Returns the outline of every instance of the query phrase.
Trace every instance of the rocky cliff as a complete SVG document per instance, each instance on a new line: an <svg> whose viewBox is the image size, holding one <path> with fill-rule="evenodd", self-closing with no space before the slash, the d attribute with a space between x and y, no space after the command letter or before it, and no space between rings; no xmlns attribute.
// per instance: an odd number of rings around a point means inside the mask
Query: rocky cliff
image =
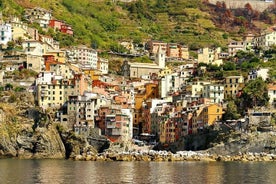
<svg viewBox="0 0 276 184"><path fill-rule="evenodd" d="M0 157L8 157L31 158L65 158L65 148L61 139L56 129L51 127L47 128L38 128L33 130L32 126L27 124L11 123L2 123L0 126Z"/></svg>
<svg viewBox="0 0 276 184"><path fill-rule="evenodd" d="M50 114L46 113L35 107L32 94L26 93L20 93L6 92L9 94L3 93L0 96L0 158L11 157L16 157L25 159L34 158L72 158L83 153L96 153L102 150L103 146L106 146L107 140L101 137L102 141L94 141L93 146L89 143L85 137L76 134L61 124L53 122ZM89 137L93 137L93 135Z"/></svg>

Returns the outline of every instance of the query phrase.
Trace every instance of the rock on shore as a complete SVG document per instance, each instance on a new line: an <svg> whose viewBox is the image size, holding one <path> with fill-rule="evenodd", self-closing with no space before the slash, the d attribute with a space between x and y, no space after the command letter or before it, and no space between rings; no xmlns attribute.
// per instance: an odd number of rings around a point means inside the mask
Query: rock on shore
<svg viewBox="0 0 276 184"><path fill-rule="evenodd" d="M245 162L250 161L276 161L276 155L272 154L262 153L252 153L242 154L242 153L235 155L229 156L231 155L221 155L211 154L207 152L182 151L178 152L174 154L170 152L164 151L157 151L151 150L147 152L130 152L112 153L92 154L75 155L74 160L79 161L144 161L148 162L149 161L160 162L167 161L171 162L180 161L203 161L207 162L220 161L241 161Z"/></svg>

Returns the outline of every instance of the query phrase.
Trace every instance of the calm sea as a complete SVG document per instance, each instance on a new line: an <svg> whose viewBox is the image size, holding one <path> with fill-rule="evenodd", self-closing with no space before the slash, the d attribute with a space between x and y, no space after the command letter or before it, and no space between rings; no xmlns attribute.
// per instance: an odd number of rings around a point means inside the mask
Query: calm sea
<svg viewBox="0 0 276 184"><path fill-rule="evenodd" d="M246 183L258 183L256 184L276 183L276 163L270 162L251 162L247 163L235 162L177 162L90 162L59 160L29 160L3 159L0 162L0 184L4 184L8 183L15 184L21 183L24 184L37 184L41 183L50 184L77 184L118 183L161 183L168 184L179 183L204 184L208 183L212 184L221 183L231 184Z"/></svg>

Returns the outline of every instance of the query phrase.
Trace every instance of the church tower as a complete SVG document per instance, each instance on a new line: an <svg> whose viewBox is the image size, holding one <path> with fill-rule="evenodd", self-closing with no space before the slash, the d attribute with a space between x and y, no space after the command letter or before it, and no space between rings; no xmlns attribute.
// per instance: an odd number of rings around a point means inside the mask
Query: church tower
<svg viewBox="0 0 276 184"><path fill-rule="evenodd" d="M166 55L164 51L162 49L160 45L159 46L156 54L155 61L160 68L165 68L165 59Z"/></svg>

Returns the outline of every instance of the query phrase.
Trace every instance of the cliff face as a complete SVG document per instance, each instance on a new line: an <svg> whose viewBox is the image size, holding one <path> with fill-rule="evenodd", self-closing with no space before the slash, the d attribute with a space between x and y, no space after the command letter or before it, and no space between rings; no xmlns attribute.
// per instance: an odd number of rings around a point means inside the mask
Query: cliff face
<svg viewBox="0 0 276 184"><path fill-rule="evenodd" d="M93 144L90 144L86 138L76 135L66 127L52 121L52 118L50 114L46 114L42 112L34 106L34 102L32 94L26 93L19 93L7 92L7 94L0 93L0 158L11 157L16 157L25 159L36 158L72 158L78 155L85 153L95 154L102 149L107 140L103 141L97 141Z"/></svg>
<svg viewBox="0 0 276 184"><path fill-rule="evenodd" d="M51 127L47 128L38 128L34 131L30 125L25 125L5 123L0 125L0 133L1 131L0 140L0 157L8 157L31 158L65 158L65 148L61 139L56 129Z"/></svg>

